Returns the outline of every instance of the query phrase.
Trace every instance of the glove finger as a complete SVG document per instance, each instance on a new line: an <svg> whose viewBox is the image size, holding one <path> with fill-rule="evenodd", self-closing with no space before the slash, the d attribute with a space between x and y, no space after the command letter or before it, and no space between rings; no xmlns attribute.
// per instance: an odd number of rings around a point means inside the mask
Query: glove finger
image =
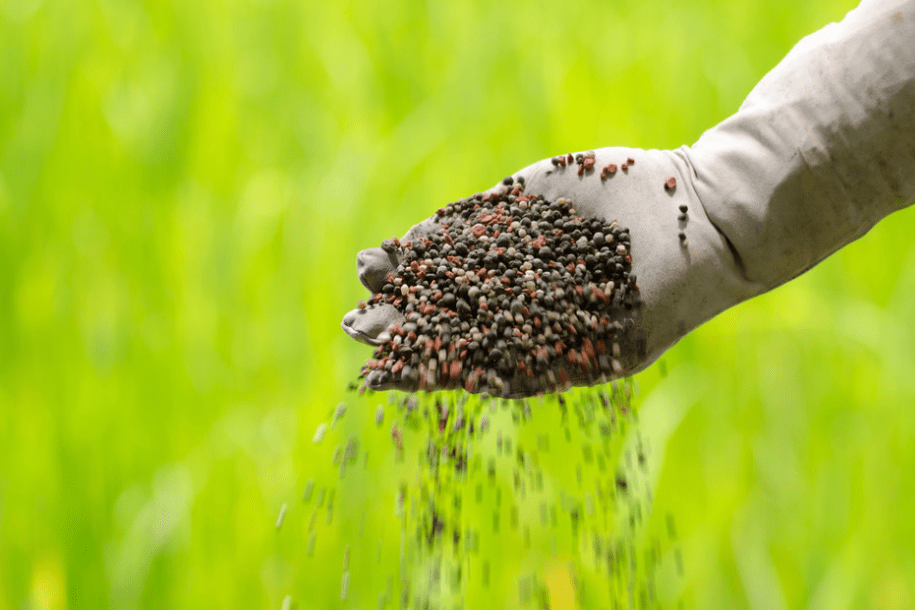
<svg viewBox="0 0 915 610"><path fill-rule="evenodd" d="M342 323L343 330L350 336L360 342L375 346L379 345L382 341L377 337L393 324L403 322L404 317L396 308L390 305L377 305L362 309L356 309L351 311L344 316Z"/></svg>
<svg viewBox="0 0 915 610"><path fill-rule="evenodd" d="M360 282L370 291L374 293L380 292L386 281L386 275L394 271L399 263L397 252L389 253L380 248L370 248L357 253L357 270Z"/></svg>
<svg viewBox="0 0 915 610"><path fill-rule="evenodd" d="M371 248L359 252L357 256L357 270L360 282L373 293L380 292L386 281L387 273L393 273L402 260L402 250L398 248L392 252L387 252L381 248ZM401 241L411 241L419 239L439 230L437 219L433 217L422 222L411 228Z"/></svg>

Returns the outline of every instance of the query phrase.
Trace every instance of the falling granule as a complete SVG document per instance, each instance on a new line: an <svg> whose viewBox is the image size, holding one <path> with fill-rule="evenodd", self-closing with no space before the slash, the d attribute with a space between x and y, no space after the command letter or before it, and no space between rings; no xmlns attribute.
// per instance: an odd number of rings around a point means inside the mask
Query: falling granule
<svg viewBox="0 0 915 610"><path fill-rule="evenodd" d="M326 423L322 423L317 426L313 439L313 443L321 443L325 437L328 427Z"/></svg>
<svg viewBox="0 0 915 610"><path fill-rule="evenodd" d="M520 576L518 581L519 593L519 600L522 605L526 605L530 602L531 590L531 575L523 574L525 575Z"/></svg>
<svg viewBox="0 0 915 610"><path fill-rule="evenodd" d="M350 573L347 571L343 573L341 583L341 601L345 601L347 599L349 591L349 587Z"/></svg>
<svg viewBox="0 0 915 610"><path fill-rule="evenodd" d="M349 464L355 463L358 457L358 442L355 435L350 435L343 453L343 462Z"/></svg>
<svg viewBox="0 0 915 610"><path fill-rule="evenodd" d="M378 405L376 412L375 421L376 425L381 426L384 421L385 411L383 405Z"/></svg>
<svg viewBox="0 0 915 610"><path fill-rule="evenodd" d="M277 518L275 524L276 529L280 529L284 521L287 508L287 504L285 502L281 507Z"/></svg>
<svg viewBox="0 0 915 610"><path fill-rule="evenodd" d="M329 525L332 523L334 511L334 498L335 490L331 489L328 497L326 519L326 524Z"/></svg>
<svg viewBox="0 0 915 610"><path fill-rule="evenodd" d="M576 577L594 597L587 607L613 607L614 601L626 602L626 588L611 583L633 583L636 592L645 591L645 600L651 599L653 566L660 562L661 553L645 555L643 548L632 546L632 536L646 519L644 461L644 447L618 449L629 435L620 433L632 416L629 382L571 392L534 401L496 399L459 392L421 393L388 402L396 406L386 414L404 449L396 453L408 472L395 496L396 522L401 529L400 588L378 596L383 605L401 597L417 607L457 608L468 587L484 586L500 596L505 583L517 582L521 601L540 603L543 598L539 581L529 573L519 579L511 566L491 561L493 550L504 544L560 557L573 553ZM353 546L341 545L344 579L341 585L341 599L347 600ZM540 460L556 460L559 451L569 457L567 481L563 481ZM381 539L373 535L367 540L376 540L376 562L382 565ZM625 555L613 554L618 543L628 544ZM594 578L611 581L609 590ZM546 428L542 427L546 417L556 417ZM474 523L475 515L483 515L484 523ZM525 426L542 426L519 434ZM639 564L631 564L637 550ZM359 588L362 580L353 580L352 585ZM387 429L377 433L387 438Z"/></svg>
<svg viewBox="0 0 915 610"><path fill-rule="evenodd" d="M345 415L347 408L346 403L340 403L337 407L334 413L334 416L331 423L331 429L335 428L338 421Z"/></svg>
<svg viewBox="0 0 915 610"><path fill-rule="evenodd" d="M286 595L283 600L281 606L281 610L291 610L292 606L292 599L291 595Z"/></svg>
<svg viewBox="0 0 915 610"><path fill-rule="evenodd" d="M313 493L315 482L313 478L307 481L305 485L304 491L302 496L302 500L307 503L311 500Z"/></svg>

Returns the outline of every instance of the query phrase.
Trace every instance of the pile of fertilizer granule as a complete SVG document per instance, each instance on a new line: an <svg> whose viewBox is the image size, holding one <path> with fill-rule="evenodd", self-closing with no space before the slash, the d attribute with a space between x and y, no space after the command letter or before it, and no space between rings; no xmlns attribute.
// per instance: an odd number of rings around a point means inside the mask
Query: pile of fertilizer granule
<svg viewBox="0 0 915 610"><path fill-rule="evenodd" d="M569 200L549 201L524 193L523 180L505 179L506 192L480 194L441 207L430 224L434 228L408 241L388 240L381 245L386 252L397 254L401 264L387 276L385 285L361 309L389 303L404 315L404 320L378 336L381 343L359 376L365 379L363 387L395 387L408 390L457 388L499 396L548 393L565 389L571 384L590 384L623 375L625 357L638 357L642 344L638 323L640 303L636 278L632 272L631 240L627 229L606 220L580 217Z"/></svg>

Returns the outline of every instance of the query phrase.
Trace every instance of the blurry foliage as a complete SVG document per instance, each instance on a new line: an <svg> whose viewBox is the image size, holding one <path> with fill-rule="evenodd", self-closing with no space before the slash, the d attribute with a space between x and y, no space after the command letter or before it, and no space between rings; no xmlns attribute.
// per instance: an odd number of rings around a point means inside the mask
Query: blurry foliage
<svg viewBox="0 0 915 610"><path fill-rule="evenodd" d="M368 351L342 334L338 320L364 293L354 274L354 253L404 231L444 202L484 189L514 169L552 154L604 145L668 148L694 142L702 131L735 111L748 91L803 35L842 17L853 0L524 3L512 2L296 2L281 0L206 2L10 0L0 3L0 608L278 608L289 592L306 608L339 598L339 564L307 563L304 540L284 537L273 526L280 506L297 498L305 479L323 471L310 437L338 402ZM915 308L915 216L905 210L797 281L720 316L684 340L640 378L644 431L657 449L655 506L676 516L686 568L678 586L691 608L910 608L915 602L915 497L906 474L915 470ZM366 502L392 508L397 480L381 471ZM350 431L374 430L371 412L349 414ZM383 456L391 439L366 435L368 450Z"/></svg>

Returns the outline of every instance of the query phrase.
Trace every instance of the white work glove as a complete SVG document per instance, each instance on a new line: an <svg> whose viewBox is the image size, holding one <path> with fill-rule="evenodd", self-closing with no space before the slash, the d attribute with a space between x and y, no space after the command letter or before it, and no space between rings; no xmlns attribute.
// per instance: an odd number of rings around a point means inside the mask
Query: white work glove
<svg viewBox="0 0 915 610"><path fill-rule="evenodd" d="M639 348L620 355L621 374L632 374L645 368L688 332L728 308L794 278L846 244L860 237L883 217L915 201L915 0L865 1L839 24L832 24L805 38L757 85L736 114L705 133L694 146L671 151L607 148L596 150L594 168L580 173L576 163L562 167L547 158L513 175L524 179L526 193L551 199L570 198L580 215L614 220L630 230L633 273L637 276L642 300ZM347 313L342 326L352 337L376 345L378 336L403 316L390 305L380 305ZM361 282L374 292L381 290L386 273L396 270L399 255L376 248L361 252L356 260ZM411 389L378 374L368 377L370 387ZM410 230L404 240L434 229L435 216ZM512 395L536 393L537 387L513 387ZM599 380L572 376L572 384L589 384ZM614 174L602 177L602 169L612 163L618 167ZM681 205L687 206L686 219L682 219ZM635 161L623 170L627 158ZM666 184L673 177L676 187Z"/></svg>

